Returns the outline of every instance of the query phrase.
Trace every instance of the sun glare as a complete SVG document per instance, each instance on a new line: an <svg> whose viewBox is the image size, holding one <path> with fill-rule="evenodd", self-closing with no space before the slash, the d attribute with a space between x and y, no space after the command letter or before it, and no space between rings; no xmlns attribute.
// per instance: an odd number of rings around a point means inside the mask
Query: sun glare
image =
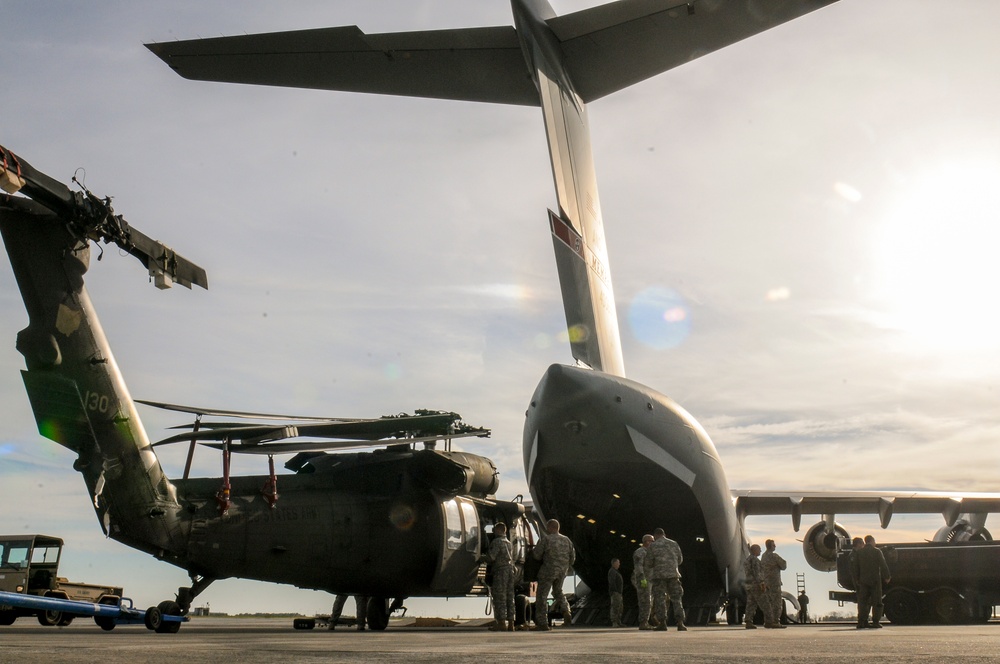
<svg viewBox="0 0 1000 664"><path fill-rule="evenodd" d="M876 263L880 271L878 293L887 308L888 324L902 331L922 345L945 350L970 350L996 344L1000 339L1000 307L995 299L1000 282L1000 207L997 200L1000 187L1000 166L992 162L947 165L912 182L893 207L876 241Z"/></svg>

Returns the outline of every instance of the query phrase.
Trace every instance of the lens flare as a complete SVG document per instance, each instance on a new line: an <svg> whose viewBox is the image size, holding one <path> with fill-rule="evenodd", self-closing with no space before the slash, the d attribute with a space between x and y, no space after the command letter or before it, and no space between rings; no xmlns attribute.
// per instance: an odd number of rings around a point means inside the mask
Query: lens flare
<svg viewBox="0 0 1000 664"><path fill-rule="evenodd" d="M416 521L416 516L415 511L410 505L400 504L395 504L390 511L390 522L399 530L405 531L410 530Z"/></svg>
<svg viewBox="0 0 1000 664"><path fill-rule="evenodd" d="M653 348L660 350L678 347L686 340L691 330L691 314L690 309L683 297L673 289L661 287L649 287L636 295L629 308L628 319L632 334L641 342Z"/></svg>

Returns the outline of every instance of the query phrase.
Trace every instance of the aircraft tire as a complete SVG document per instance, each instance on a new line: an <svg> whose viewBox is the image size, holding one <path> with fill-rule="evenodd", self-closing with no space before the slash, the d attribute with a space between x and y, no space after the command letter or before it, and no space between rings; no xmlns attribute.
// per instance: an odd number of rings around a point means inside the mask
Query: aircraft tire
<svg viewBox="0 0 1000 664"><path fill-rule="evenodd" d="M175 616L181 616L181 611L180 606L176 601L170 600L165 600L156 607L160 617L160 625L154 630L158 633L176 633L180 630L181 622L165 621L161 617L166 615Z"/></svg>
<svg viewBox="0 0 1000 664"><path fill-rule="evenodd" d="M739 597L735 595L730 595L729 600L726 605L725 611L726 617L726 621L728 625L737 625L741 624L740 607L741 602Z"/></svg>
<svg viewBox="0 0 1000 664"><path fill-rule="evenodd" d="M381 597L371 597L368 602L367 609L367 623L369 628L376 631L383 631L387 628L389 619L387 598Z"/></svg>

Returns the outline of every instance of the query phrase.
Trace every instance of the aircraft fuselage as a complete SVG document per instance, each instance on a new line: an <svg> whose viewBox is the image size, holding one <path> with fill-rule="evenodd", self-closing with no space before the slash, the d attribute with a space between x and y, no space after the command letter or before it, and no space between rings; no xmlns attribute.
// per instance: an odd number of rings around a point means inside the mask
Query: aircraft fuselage
<svg viewBox="0 0 1000 664"><path fill-rule="evenodd" d="M681 569L687 606L717 610L724 591L737 582L746 545L721 462L708 435L689 413L667 397L639 383L597 371L553 364L539 383L527 411L523 443L524 462L530 490L538 510L546 518L557 518L577 549L576 572L592 590L604 591L610 559L619 557L626 579L632 572L632 555L643 535L660 526L680 545L685 558Z"/></svg>

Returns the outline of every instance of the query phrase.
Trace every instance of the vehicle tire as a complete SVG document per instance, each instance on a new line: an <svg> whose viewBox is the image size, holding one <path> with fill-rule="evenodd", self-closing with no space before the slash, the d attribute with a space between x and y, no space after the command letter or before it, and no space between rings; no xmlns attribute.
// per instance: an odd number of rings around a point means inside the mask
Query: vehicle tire
<svg viewBox="0 0 1000 664"><path fill-rule="evenodd" d="M54 626L58 625L60 620L62 620L63 615L61 611L40 611L37 615L38 622L43 626Z"/></svg>
<svg viewBox="0 0 1000 664"><path fill-rule="evenodd" d="M293 620L293 628L297 630L310 630L315 628L316 624L316 620L313 618L297 618Z"/></svg>
<svg viewBox="0 0 1000 664"><path fill-rule="evenodd" d="M182 623L173 621L167 621L163 620L162 616L182 616L180 605L175 601L171 600L167 600L160 603L156 608L160 614L160 625L154 630L158 633L177 633Z"/></svg>
<svg viewBox="0 0 1000 664"><path fill-rule="evenodd" d="M12 611L0 611L0 626L8 626L13 624L17 618L17 614Z"/></svg>
<svg viewBox="0 0 1000 664"><path fill-rule="evenodd" d="M914 625L920 623L923 615L921 603L916 592L903 588L896 588L889 591L883 599L884 611L885 615L893 625Z"/></svg>
<svg viewBox="0 0 1000 664"><path fill-rule="evenodd" d="M931 597L931 605L934 618L944 624L953 625L970 623L971 619L971 612L970 607L957 591L950 588L945 588L932 592Z"/></svg>
<svg viewBox="0 0 1000 664"><path fill-rule="evenodd" d="M63 627L67 626L73 622L75 615L63 613L63 614L57 622L57 626Z"/></svg>
<svg viewBox="0 0 1000 664"><path fill-rule="evenodd" d="M144 617L144 623L149 630L156 631L158 632L163 623L162 614L159 608L150 606L146 611Z"/></svg>
<svg viewBox="0 0 1000 664"><path fill-rule="evenodd" d="M114 619L106 616L95 616L94 619L95 623L104 631L112 631L116 627L116 623Z"/></svg>
<svg viewBox="0 0 1000 664"><path fill-rule="evenodd" d="M367 623L369 628L376 631L382 631L386 629L388 625L389 616L388 611L388 600L383 597L371 597L368 602L367 609Z"/></svg>

